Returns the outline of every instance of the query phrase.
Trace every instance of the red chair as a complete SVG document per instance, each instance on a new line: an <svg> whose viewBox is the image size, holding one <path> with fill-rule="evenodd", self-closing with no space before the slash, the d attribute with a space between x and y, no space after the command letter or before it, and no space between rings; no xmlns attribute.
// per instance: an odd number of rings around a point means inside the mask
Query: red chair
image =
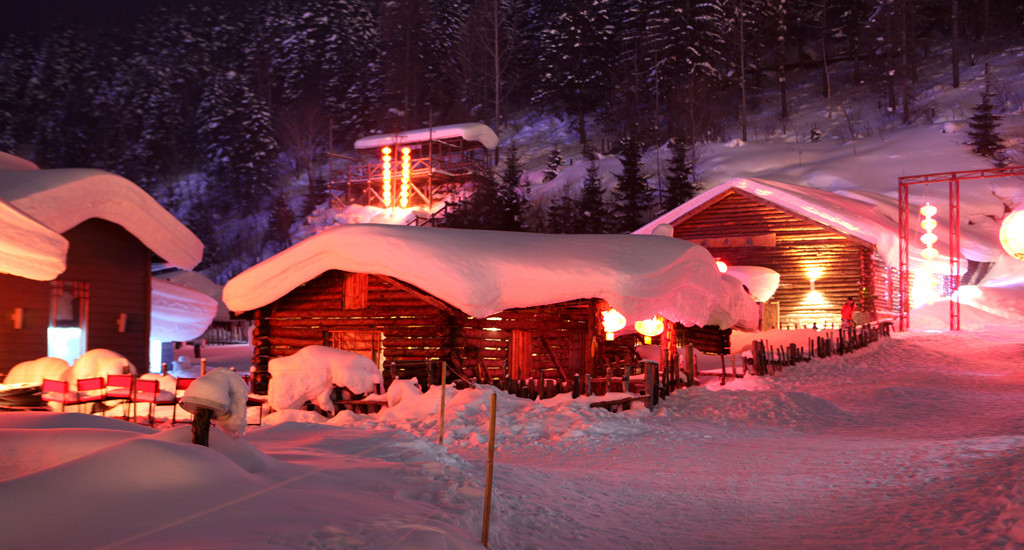
<svg viewBox="0 0 1024 550"><path fill-rule="evenodd" d="M175 391L176 404L182 397L184 392L197 378L176 378L176 393ZM172 426L177 422L176 417L176 413L179 407L175 404L174 411L172 414ZM187 421L183 420L183 423L191 422L191 418Z"/></svg>
<svg viewBox="0 0 1024 550"><path fill-rule="evenodd" d="M105 398L105 381L102 377L77 379L77 390L71 391L68 381L44 379L41 388L43 401L57 402L61 403L61 411L63 412L67 405L77 405L100 402Z"/></svg>
<svg viewBox="0 0 1024 550"><path fill-rule="evenodd" d="M148 417L150 426L155 424L155 411L157 406L168 405L176 407L177 403L176 396L168 392L161 392L158 380L149 380L140 378L136 380L136 386L133 400L136 407L140 403L146 403L150 404ZM137 422L137 409L133 411L133 421Z"/></svg>
<svg viewBox="0 0 1024 550"><path fill-rule="evenodd" d="M132 403L135 384L135 376L131 374L108 374L106 382L106 394L105 401L113 400L121 402L124 406L124 413L123 418L127 419L129 416L128 408Z"/></svg>

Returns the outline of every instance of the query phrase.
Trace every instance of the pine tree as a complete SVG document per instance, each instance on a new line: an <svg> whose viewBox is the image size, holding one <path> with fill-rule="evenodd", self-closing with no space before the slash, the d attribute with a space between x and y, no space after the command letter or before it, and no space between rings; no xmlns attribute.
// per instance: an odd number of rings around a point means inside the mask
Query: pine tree
<svg viewBox="0 0 1024 550"><path fill-rule="evenodd" d="M995 106L992 101L994 95L990 89L987 79L981 102L975 108L970 120L968 133L972 150L979 155L993 159L1001 166L1005 161L1005 146L998 132L1001 116L995 113Z"/></svg>
<svg viewBox="0 0 1024 550"><path fill-rule="evenodd" d="M673 138L669 145L672 155L669 162L668 170L670 174L666 181L665 206L666 210L674 208L695 197L702 190L695 180L694 165L691 155L691 148L683 139Z"/></svg>
<svg viewBox="0 0 1024 550"><path fill-rule="evenodd" d="M542 61L544 68L534 101L538 103L556 102L562 105L574 120L581 144L588 142L585 117L602 103L613 83L608 61L615 47L614 29L609 17L607 0L572 0L568 10L551 23L552 27L544 31Z"/></svg>
<svg viewBox="0 0 1024 550"><path fill-rule="evenodd" d="M560 167L564 164L564 160L561 149L556 145L549 153L547 159L546 168L544 171L544 176L543 181L547 182L557 177Z"/></svg>
<svg viewBox="0 0 1024 550"><path fill-rule="evenodd" d="M285 248L291 244L291 227L294 222L294 213L288 203L287 198L284 193L280 193L275 201L274 206L269 219L268 236L270 241L282 245L281 248Z"/></svg>
<svg viewBox="0 0 1024 550"><path fill-rule="evenodd" d="M563 234L578 233L577 220L577 215L579 211L579 201L575 199L568 185L557 198L552 203L547 212L547 232Z"/></svg>
<svg viewBox="0 0 1024 550"><path fill-rule="evenodd" d="M642 145L636 135L632 132L620 141L621 152L622 173L615 175L618 182L613 192L614 202L613 210L618 232L627 233L639 228L646 220L647 213L653 200L653 192L646 182L647 178L643 171L642 160Z"/></svg>
<svg viewBox="0 0 1024 550"><path fill-rule="evenodd" d="M577 232L593 234L608 233L612 228L609 210L604 197L605 191L597 162L592 160L588 165L579 201L577 207Z"/></svg>
<svg viewBox="0 0 1024 550"><path fill-rule="evenodd" d="M255 97L240 75L231 71L210 79L199 106L199 118L203 123L198 135L204 155L204 165L206 172L218 185L219 192L214 197L218 206L238 211L247 212L259 207L267 192L272 190L276 176L275 165L278 145L272 136L269 112L265 104Z"/></svg>
<svg viewBox="0 0 1024 550"><path fill-rule="evenodd" d="M526 229L526 221L525 216L529 201L526 195L527 191L522 182L522 177L524 173L518 149L514 143L509 148L498 184L497 195L498 202L497 215L493 228L514 231L520 231Z"/></svg>
<svg viewBox="0 0 1024 550"><path fill-rule="evenodd" d="M448 203L448 213L440 224L445 227L477 229L495 229L495 220L501 215L498 211L499 198L498 197L496 177L492 169L475 175L471 194L453 203Z"/></svg>

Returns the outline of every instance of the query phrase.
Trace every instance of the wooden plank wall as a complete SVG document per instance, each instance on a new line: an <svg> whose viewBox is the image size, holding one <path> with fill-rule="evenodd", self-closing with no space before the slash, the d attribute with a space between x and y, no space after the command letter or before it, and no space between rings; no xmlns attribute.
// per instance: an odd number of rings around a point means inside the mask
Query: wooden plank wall
<svg viewBox="0 0 1024 550"><path fill-rule="evenodd" d="M815 322L820 327L830 323L840 323L839 311L847 296L861 296L862 286L874 285L874 250L831 229L731 190L721 198L674 225L674 236L700 244L703 239L718 239L726 237L751 237L774 234L775 246L751 246L713 247L708 250L729 265L756 265L770 268L780 273L780 285L774 297L780 304L780 322L782 326L811 326ZM813 303L807 299L811 286L806 270L813 266L822 266L825 274L815 282L815 289L823 294L823 302Z"/></svg>
<svg viewBox="0 0 1024 550"><path fill-rule="evenodd" d="M47 356L47 330L49 323L49 307L50 283L45 281L37 281L0 273L0 380L15 364ZM22 308L23 314L22 328L15 330L11 318L15 308Z"/></svg>
<svg viewBox="0 0 1024 550"><path fill-rule="evenodd" d="M449 323L446 315L436 307L425 303L413 294L385 279L371 276L367 279L365 308L345 309L346 273L332 270L300 286L284 297L257 312L254 319L254 364L265 370L270 358L291 355L306 345L323 345L325 330L372 330L384 333L385 360L421 360L438 359L445 343L446 327ZM360 303L360 299L350 299L350 303ZM358 284L349 284L349 288L359 288Z"/></svg>
<svg viewBox="0 0 1024 550"><path fill-rule="evenodd" d="M103 220L91 219L64 233L70 244L66 270L57 280L89 283L87 349L105 348L115 351L126 357L141 372L149 372L150 305L151 297L151 251L130 233L119 225ZM117 322L121 313L127 313L126 332L119 332Z"/></svg>

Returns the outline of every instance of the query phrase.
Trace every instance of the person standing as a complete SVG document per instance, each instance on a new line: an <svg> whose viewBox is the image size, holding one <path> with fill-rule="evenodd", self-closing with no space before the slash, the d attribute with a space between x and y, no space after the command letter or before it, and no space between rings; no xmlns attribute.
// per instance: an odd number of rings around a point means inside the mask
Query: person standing
<svg viewBox="0 0 1024 550"><path fill-rule="evenodd" d="M853 297L848 297L841 309L841 328L855 328L854 315L856 308Z"/></svg>

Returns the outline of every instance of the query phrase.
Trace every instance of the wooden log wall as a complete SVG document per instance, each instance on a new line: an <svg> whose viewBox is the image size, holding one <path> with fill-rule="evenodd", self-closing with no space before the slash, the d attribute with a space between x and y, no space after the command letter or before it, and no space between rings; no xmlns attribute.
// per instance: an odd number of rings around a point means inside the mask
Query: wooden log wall
<svg viewBox="0 0 1024 550"><path fill-rule="evenodd" d="M254 316L254 365L265 370L270 358L291 355L306 345L323 345L327 331L366 331L380 333L383 337L386 360L438 360L442 349L446 343L446 327L449 323L449 316L438 307L428 304L406 289L385 278L371 276L367 279L365 308L344 310L345 299L346 273L332 270L302 285L272 304L260 309Z"/></svg>
<svg viewBox="0 0 1024 550"><path fill-rule="evenodd" d="M779 301L780 326L814 326L823 327L840 322L839 311L847 296L861 297L864 287L875 286L875 251L868 243L846 236L818 223L789 212L742 191L731 190L715 201L673 223L675 237L706 245L710 252L728 265L754 265L768 267L780 273L780 284L773 299ZM824 269L822 277L813 286L824 297L820 303L807 300L812 287L807 271L816 265ZM747 238L753 243L774 242L774 246L746 246ZM724 238L728 238L731 246L725 246Z"/></svg>
<svg viewBox="0 0 1024 550"><path fill-rule="evenodd" d="M547 306L507 310L488 318L472 318L398 281L370 274L365 285L366 301L355 300L345 295L362 286L351 282L353 275L337 271L328 272L300 286L274 303L254 313L254 365L265 371L270 358L291 355L306 345L322 345L329 332L379 332L384 365L390 361L441 361L454 352L469 375L493 379L516 373L522 378L560 379L562 375L585 374L592 365L591 341L597 334L597 300L582 300ZM521 356L525 358L519 366L511 364L510 348L517 339L522 342ZM361 309L344 309L346 303L366 304Z"/></svg>

